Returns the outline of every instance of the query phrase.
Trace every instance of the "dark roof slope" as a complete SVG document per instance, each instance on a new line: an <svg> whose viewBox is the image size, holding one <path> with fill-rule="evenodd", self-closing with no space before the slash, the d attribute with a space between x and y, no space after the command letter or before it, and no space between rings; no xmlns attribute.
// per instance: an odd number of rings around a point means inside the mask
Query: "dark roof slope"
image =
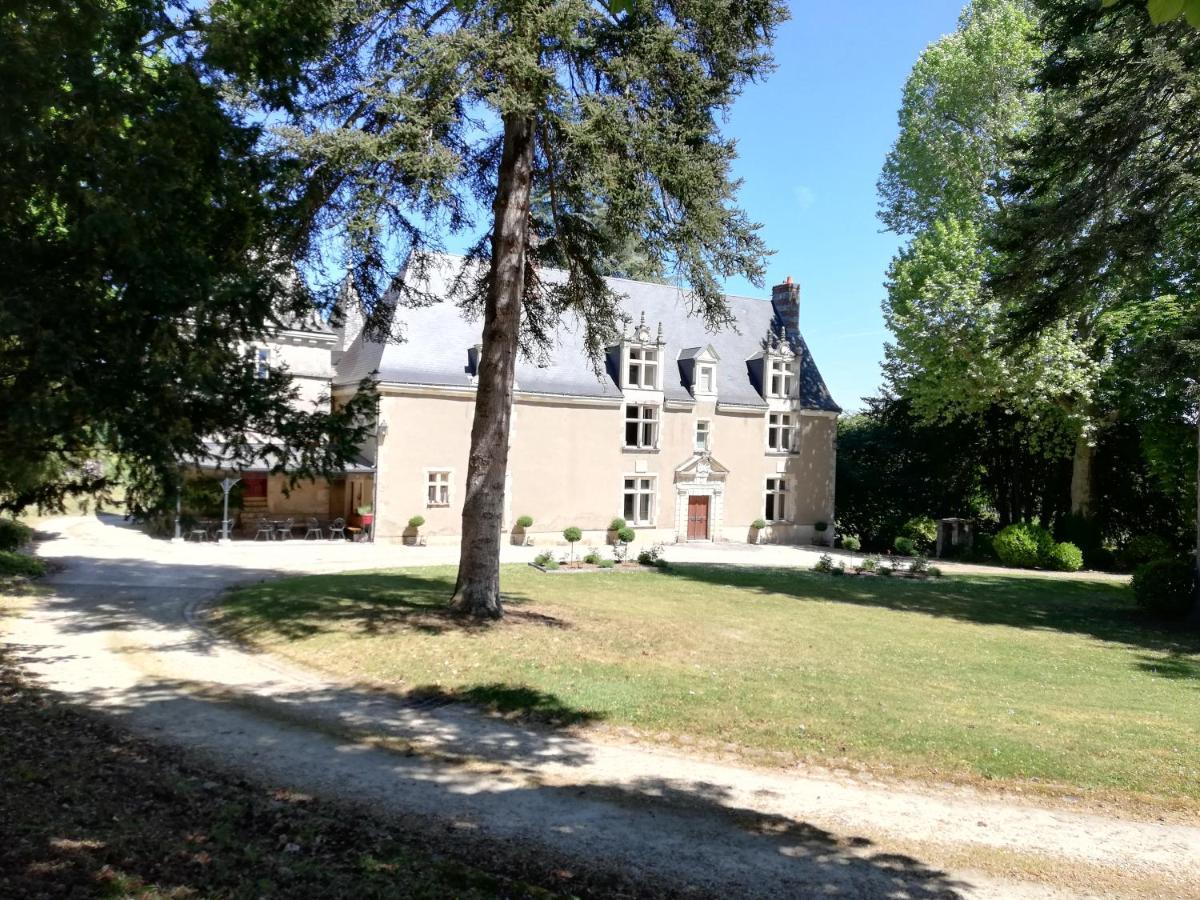
<svg viewBox="0 0 1200 900"><path fill-rule="evenodd" d="M661 322L665 346L663 387L666 400L692 400L676 364L685 350L711 345L719 358L717 390L719 403L763 408L767 406L751 378L747 360L762 354L765 339L778 331L779 324L770 301L734 296L727 297L738 326L713 333L706 330L703 321L688 315L687 292L677 286L609 278L612 289L623 296L622 309L636 322L643 316L653 335ZM481 341L481 322L449 301L395 311L403 319L404 342L384 344L357 338L338 362L335 384L352 384L373 373L382 382L436 386L472 387L470 350ZM622 393L609 370L596 375L585 353L580 326L568 317L560 326L549 359L540 365L521 358L516 375L518 391L588 398L620 398ZM795 348L800 361L801 408L839 412L802 337ZM436 296L448 296L450 284L463 261L460 257L443 256L423 289ZM559 270L543 270L538 274L544 281L561 281L567 276Z"/></svg>

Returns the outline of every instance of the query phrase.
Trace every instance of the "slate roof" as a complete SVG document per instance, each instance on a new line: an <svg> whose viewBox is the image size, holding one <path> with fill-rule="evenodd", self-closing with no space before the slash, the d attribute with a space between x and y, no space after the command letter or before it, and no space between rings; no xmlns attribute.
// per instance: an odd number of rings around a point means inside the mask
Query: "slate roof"
<svg viewBox="0 0 1200 900"><path fill-rule="evenodd" d="M766 409L767 405L751 377L747 361L762 354L765 339L780 328L770 301L729 295L728 300L738 326L709 333L701 319L688 316L686 291L675 286L613 278L607 280L615 292L624 296L622 307L636 324L642 314L653 335L661 321L665 340L663 383L665 399L692 402L677 363L685 352L711 345L720 359L717 369L718 403ZM472 387L471 349L481 341L482 320L468 316L451 300L399 310L405 341L384 344L357 338L337 362L334 384L353 384L372 373L382 382L430 386ZM545 366L519 358L516 374L518 391L586 398L618 399L623 396L611 367L597 378L584 351L580 326L568 316L559 327L556 343ZM800 361L801 408L839 412L804 341L801 336L794 346ZM429 284L420 286L432 295L446 297L453 278L464 260L445 254L431 267ZM545 269L538 274L546 282L565 281L566 272Z"/></svg>

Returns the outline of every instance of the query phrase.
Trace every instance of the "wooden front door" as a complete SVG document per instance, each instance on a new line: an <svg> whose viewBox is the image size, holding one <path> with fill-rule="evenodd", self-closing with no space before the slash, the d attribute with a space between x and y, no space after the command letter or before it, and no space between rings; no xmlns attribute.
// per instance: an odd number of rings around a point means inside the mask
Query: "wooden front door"
<svg viewBox="0 0 1200 900"><path fill-rule="evenodd" d="M710 497L706 495L690 495L688 499L687 514L687 540L707 540L709 536L709 515Z"/></svg>

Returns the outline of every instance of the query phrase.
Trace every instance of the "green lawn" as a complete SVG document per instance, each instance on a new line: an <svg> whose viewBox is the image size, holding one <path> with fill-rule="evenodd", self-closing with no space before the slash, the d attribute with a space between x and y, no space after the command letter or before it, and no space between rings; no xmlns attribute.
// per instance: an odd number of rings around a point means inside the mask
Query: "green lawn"
<svg viewBox="0 0 1200 900"><path fill-rule="evenodd" d="M789 571L676 566L667 571L546 576L528 567L507 567L502 578L510 615L497 627L463 625L441 611L454 577L446 568L296 578L235 591L217 615L222 624L252 642L349 680L383 683L399 692L436 690L502 709L526 711L557 725L596 722L635 729L648 737L733 750L754 761L804 761L903 776L1011 784L1200 811L1200 639L1142 625L1125 585L1014 576L962 577L922 583L830 577Z"/></svg>

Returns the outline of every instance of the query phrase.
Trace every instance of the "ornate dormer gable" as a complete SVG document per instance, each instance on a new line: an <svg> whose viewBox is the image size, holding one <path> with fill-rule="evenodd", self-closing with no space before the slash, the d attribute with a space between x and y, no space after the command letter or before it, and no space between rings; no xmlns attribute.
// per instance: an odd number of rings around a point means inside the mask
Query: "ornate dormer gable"
<svg viewBox="0 0 1200 900"><path fill-rule="evenodd" d="M682 381L695 399L716 399L718 394L717 375L720 358L711 345L689 348L680 352L679 363Z"/></svg>
<svg viewBox="0 0 1200 900"><path fill-rule="evenodd" d="M762 342L763 350L760 356L762 365L760 387L763 399L792 399L798 395L798 359L792 344L782 323L777 321Z"/></svg>
<svg viewBox="0 0 1200 900"><path fill-rule="evenodd" d="M624 391L641 390L661 392L663 388L663 358L665 345L662 323L658 323L656 333L647 325L643 311L637 325L623 331L620 352L620 386Z"/></svg>

